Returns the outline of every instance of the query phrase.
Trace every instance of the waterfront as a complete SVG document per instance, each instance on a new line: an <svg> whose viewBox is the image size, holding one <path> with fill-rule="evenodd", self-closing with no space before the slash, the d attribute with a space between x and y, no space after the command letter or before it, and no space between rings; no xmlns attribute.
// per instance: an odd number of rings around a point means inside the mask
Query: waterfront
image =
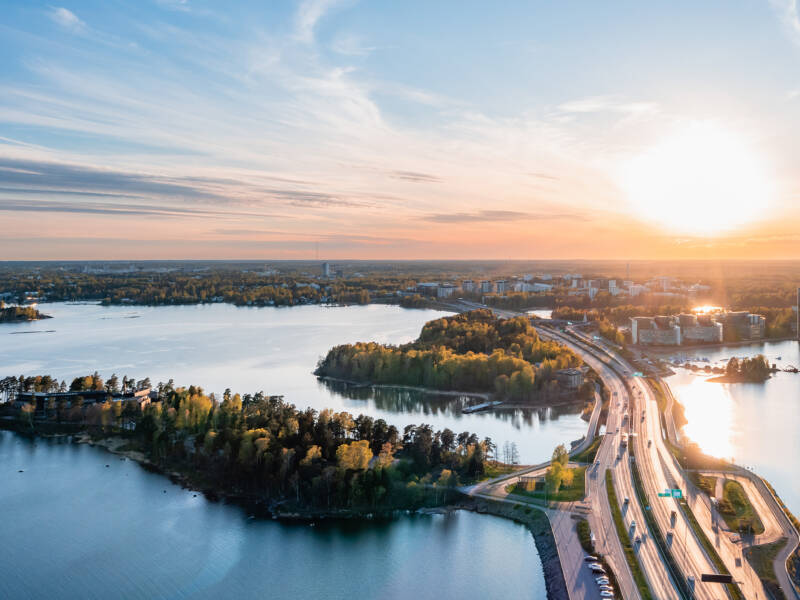
<svg viewBox="0 0 800 600"><path fill-rule="evenodd" d="M792 457L800 455L800 412L797 405L800 400L800 375L782 372L776 373L764 383L745 383L725 384L706 382L707 375L691 373L683 369L676 369L677 373L666 379L675 395L685 407L688 422L683 432L708 453L718 457L733 458L740 465L749 467L768 480L795 514L800 514L800 483ZM800 350L796 341L785 341L773 343L700 349L694 351L682 348L681 353L689 357L708 358L709 364L722 366L728 358L754 356L761 353L778 366L800 366Z"/></svg>
<svg viewBox="0 0 800 600"><path fill-rule="evenodd" d="M0 584L1 598L211 598L263 596L273 598L397 598L438 596L468 598L491 597L546 597L541 564L531 535L525 527L500 518L461 511L446 515L414 515L384 522L317 523L316 527L250 518L243 508L209 501L200 495L171 484L165 477L145 471L137 464L89 446L68 443L67 439L31 439L0 430L0 502L9 518L0 520Z"/></svg>
<svg viewBox="0 0 800 600"><path fill-rule="evenodd" d="M56 303L39 305L40 310L55 317L44 321L4 325L0 330L0 375L49 374L66 380L98 370L103 377L128 375L140 379L149 375L153 383L174 379L176 385L197 384L220 395L227 386L236 392L280 394L299 407L328 408L381 418L401 429L408 424L428 423L436 429L447 427L456 432L467 431L490 437L500 447L507 441L517 443L522 462L535 463L547 459L556 445L578 439L585 434L587 424L579 418L580 406L461 414L461 409L469 399L403 390L347 390L320 382L312 373L318 359L334 345L359 341L402 343L415 339L425 322L447 314L439 311L408 309L387 305L328 307L316 305L287 308L249 308L220 304L169 307L113 306Z"/></svg>

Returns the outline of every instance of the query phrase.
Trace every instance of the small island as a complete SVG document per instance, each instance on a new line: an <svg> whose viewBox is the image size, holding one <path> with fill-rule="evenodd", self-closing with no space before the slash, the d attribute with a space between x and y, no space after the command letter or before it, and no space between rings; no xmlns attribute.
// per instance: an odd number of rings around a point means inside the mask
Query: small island
<svg viewBox="0 0 800 600"><path fill-rule="evenodd" d="M51 317L40 312L35 308L31 306L10 306L6 307L2 301L0 301L0 323L11 323L31 321L46 319Z"/></svg>
<svg viewBox="0 0 800 600"><path fill-rule="evenodd" d="M529 320L524 317L505 319L495 317L489 309L480 309L426 322L417 340L397 347L369 342L341 345L331 349L319 363L315 372L319 377L343 380L355 383L404 386L469 393L493 394L495 398L522 401L530 401L562 394L556 377L557 371L581 366L581 360L569 349L558 343L541 339ZM577 390L580 396L591 397L593 386L588 381Z"/></svg>
<svg viewBox="0 0 800 600"><path fill-rule="evenodd" d="M725 373L708 379L709 382L728 383L757 383L766 381L771 375L773 369L767 360L763 355L760 354L754 357L739 359L733 356L728 362L725 369Z"/></svg>

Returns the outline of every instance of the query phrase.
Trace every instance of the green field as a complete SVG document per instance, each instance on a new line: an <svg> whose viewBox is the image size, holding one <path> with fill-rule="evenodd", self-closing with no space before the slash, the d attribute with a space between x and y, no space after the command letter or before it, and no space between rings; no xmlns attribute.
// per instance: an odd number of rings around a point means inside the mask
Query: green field
<svg viewBox="0 0 800 600"><path fill-rule="evenodd" d="M751 532L757 535L764 532L764 526L740 483L733 480L726 480L723 487L723 497L719 504L719 511L727 526L732 531L738 531Z"/></svg>
<svg viewBox="0 0 800 600"><path fill-rule="evenodd" d="M512 494L550 501L561 502L570 502L582 500L585 496L585 474L587 467L574 467L574 480L570 487L561 487L558 492L545 494L545 490L527 490L520 484L514 484L507 486L506 491Z"/></svg>

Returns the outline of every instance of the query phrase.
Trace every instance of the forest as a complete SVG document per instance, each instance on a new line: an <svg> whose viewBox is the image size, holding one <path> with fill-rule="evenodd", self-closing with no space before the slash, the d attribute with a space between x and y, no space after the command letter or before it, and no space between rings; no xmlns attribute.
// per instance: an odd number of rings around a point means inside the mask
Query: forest
<svg viewBox="0 0 800 600"><path fill-rule="evenodd" d="M546 386L556 386L554 379L556 370L580 365L580 359L567 348L554 342L542 340L526 318L499 319L487 308L429 321L423 328L417 340L399 347L368 342L336 346L318 363L316 375L360 382L415 386L445 390L494 392L501 397L532 399Z"/></svg>
<svg viewBox="0 0 800 600"><path fill-rule="evenodd" d="M50 318L48 315L43 314L33 307L29 306L7 306L0 300L0 323L28 321Z"/></svg>
<svg viewBox="0 0 800 600"><path fill-rule="evenodd" d="M408 425L401 431L381 419L330 410L299 409L282 398L259 393L242 395L226 390L220 400L196 386L174 388L171 382L158 384L158 398L142 408L133 401L107 402L78 406L48 404L38 413L28 403L15 410L17 425L27 429L67 427L89 432L97 438L120 434L128 439L127 448L142 451L152 463L166 471L183 473L193 485L215 492L266 500L274 507L324 512L336 509L383 511L440 504L454 498L453 487L480 479L502 468L495 460L496 447L490 438L480 439L474 433L432 429L428 424ZM4 384L17 383L20 389L53 391L67 387L50 376L6 378ZM110 384L96 374L75 378L69 387L74 391L109 389L118 382ZM125 385L145 386L149 381L134 382L125 378ZM10 402L3 407L7 414L12 410Z"/></svg>

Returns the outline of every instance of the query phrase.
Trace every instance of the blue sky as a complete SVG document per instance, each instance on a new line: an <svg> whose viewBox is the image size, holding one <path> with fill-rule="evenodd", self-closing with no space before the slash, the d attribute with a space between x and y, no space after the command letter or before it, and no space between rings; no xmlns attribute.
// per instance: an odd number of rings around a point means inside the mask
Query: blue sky
<svg viewBox="0 0 800 600"><path fill-rule="evenodd" d="M795 149L800 121L800 21L795 0L649 3L637 2L357 2L353 0L310 0L290 2L204 2L196 0L112 1L55 3L5 2L0 21L0 166L0 253L9 258L310 258L316 245L330 258L555 258L588 257L654 257L757 256L797 257L798 158ZM647 198L632 199L619 175L661 140L696 123L708 123L740 140L770 186L736 202L767 206L744 222L697 238L695 230L648 219ZM724 165L710 165L708 173L724 173ZM671 177L670 164L655 177Z"/></svg>

